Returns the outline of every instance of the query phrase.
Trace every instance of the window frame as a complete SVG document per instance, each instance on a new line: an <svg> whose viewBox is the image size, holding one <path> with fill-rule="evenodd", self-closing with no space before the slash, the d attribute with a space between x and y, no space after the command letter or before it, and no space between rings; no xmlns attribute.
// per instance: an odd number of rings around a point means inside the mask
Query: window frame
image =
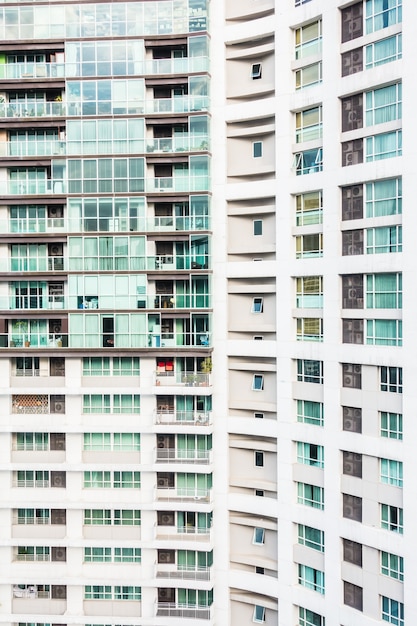
<svg viewBox="0 0 417 626"><path fill-rule="evenodd" d="M253 533L252 544L255 545L264 545L265 543L265 529L261 527L254 527Z"/></svg>
<svg viewBox="0 0 417 626"><path fill-rule="evenodd" d="M383 411L379 411L380 421L380 436L385 438L397 440L401 441L403 438L403 417L402 413L395 413Z"/></svg>
<svg viewBox="0 0 417 626"><path fill-rule="evenodd" d="M380 465L380 482L384 484L401 488L403 487L403 462L397 460L382 458L379 459Z"/></svg>
<svg viewBox="0 0 417 626"><path fill-rule="evenodd" d="M259 392L264 390L264 375L258 374L253 374L252 385L252 391L254 391Z"/></svg>
<svg viewBox="0 0 417 626"><path fill-rule="evenodd" d="M251 311L252 313L257 314L263 313L263 305L264 301L263 297L253 297L252 302Z"/></svg>
<svg viewBox="0 0 417 626"><path fill-rule="evenodd" d="M252 143L252 158L256 159L264 157L263 156L263 141L255 141L253 142Z"/></svg>
<svg viewBox="0 0 417 626"><path fill-rule="evenodd" d="M404 558L401 556L381 550L380 552L381 574L402 582L404 581Z"/></svg>
<svg viewBox="0 0 417 626"><path fill-rule="evenodd" d="M299 523L297 524L298 534L298 544L303 545L307 547L322 553L326 552L325 551L325 534L323 530L319 529ZM318 540L314 539L308 536L310 534L318 534ZM312 533L309 531L313 531Z"/></svg>
<svg viewBox="0 0 417 626"><path fill-rule="evenodd" d="M262 78L262 63L258 62L257 63L253 63L251 66L250 76L252 80L257 80Z"/></svg>

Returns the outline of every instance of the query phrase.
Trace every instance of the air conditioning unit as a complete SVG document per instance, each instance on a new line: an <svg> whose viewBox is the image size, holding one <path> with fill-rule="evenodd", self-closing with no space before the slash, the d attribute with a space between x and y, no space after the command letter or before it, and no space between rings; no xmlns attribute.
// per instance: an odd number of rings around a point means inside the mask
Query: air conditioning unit
<svg viewBox="0 0 417 626"><path fill-rule="evenodd" d="M66 599L67 595L67 590L65 585L52 585L51 594L52 599Z"/></svg>
<svg viewBox="0 0 417 626"><path fill-rule="evenodd" d="M51 413L64 414L65 412L65 403L64 401L56 400L51 400L51 407L50 411Z"/></svg>
<svg viewBox="0 0 417 626"><path fill-rule="evenodd" d="M162 478L158 478L157 480L157 484L158 488L168 488L169 486L169 479L166 477Z"/></svg>
<svg viewBox="0 0 417 626"><path fill-rule="evenodd" d="M50 324L50 333L55 334L59 334L63 331L61 330L62 328L61 321L59 320L55 321Z"/></svg>
<svg viewBox="0 0 417 626"><path fill-rule="evenodd" d="M343 473L346 475L352 475L354 471L354 467L352 463L346 462L344 462L343 465Z"/></svg>
<svg viewBox="0 0 417 626"><path fill-rule="evenodd" d="M64 509L51 509L51 524L56 525L66 525L66 510Z"/></svg>
<svg viewBox="0 0 417 626"><path fill-rule="evenodd" d="M48 217L51 218L59 218L63 217L63 207L59 206L50 206L48 210Z"/></svg>
<svg viewBox="0 0 417 626"><path fill-rule="evenodd" d="M65 488L66 486L66 476L65 472L57 471L51 471L51 487L56 488Z"/></svg>
<svg viewBox="0 0 417 626"><path fill-rule="evenodd" d="M50 251L50 256L62 256L63 254L63 249L62 244L53 244L55 245L51 245L50 248L49 253Z"/></svg>
<svg viewBox="0 0 417 626"><path fill-rule="evenodd" d="M63 433L51 433L50 438L50 450L57 451L63 451L66 449L65 440L65 434Z"/></svg>
<svg viewBox="0 0 417 626"><path fill-rule="evenodd" d="M352 377L348 375L344 375L343 378L343 386L346 387L351 387L353 382Z"/></svg>
<svg viewBox="0 0 417 626"><path fill-rule="evenodd" d="M158 555L158 561L161 563L172 563L173 561L172 557L172 553L167 551L160 551Z"/></svg>
<svg viewBox="0 0 417 626"><path fill-rule="evenodd" d="M170 526L175 524L175 517L174 513L166 513L161 516L161 525L165 525Z"/></svg>
<svg viewBox="0 0 417 626"><path fill-rule="evenodd" d="M65 562L66 560L66 548L64 547L52 547L52 561L56 561Z"/></svg>

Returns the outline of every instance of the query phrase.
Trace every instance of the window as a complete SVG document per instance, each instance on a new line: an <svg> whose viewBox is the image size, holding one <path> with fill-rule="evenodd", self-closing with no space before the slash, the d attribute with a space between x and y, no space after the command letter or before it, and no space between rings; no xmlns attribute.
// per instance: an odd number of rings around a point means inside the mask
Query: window
<svg viewBox="0 0 417 626"><path fill-rule="evenodd" d="M255 375L257 374L253 375L252 390L259 391L260 391L264 389L264 379L263 375Z"/></svg>
<svg viewBox="0 0 417 626"><path fill-rule="evenodd" d="M393 179L383 180L367 183L365 187L366 191L366 197L365 201L366 211L366 217L378 217L401 214L402 212L402 178L395 178Z"/></svg>
<svg viewBox="0 0 417 626"><path fill-rule="evenodd" d="M253 80L260 79L262 76L262 64L260 63L253 63L251 67L251 77Z"/></svg>
<svg viewBox="0 0 417 626"><path fill-rule="evenodd" d="M308 87L322 82L322 62L320 61L301 68L295 71L295 86L296 90Z"/></svg>
<svg viewBox="0 0 417 626"><path fill-rule="evenodd" d="M324 410L323 403L305 400L297 400L297 421L300 422L317 426L324 426Z"/></svg>
<svg viewBox="0 0 417 626"><path fill-rule="evenodd" d="M312 258L319 257L323 256L323 233L316 233L314 234L296 236L296 258Z"/></svg>
<svg viewBox="0 0 417 626"><path fill-rule="evenodd" d="M259 527L255 527L254 529L253 538L253 544L264 544L265 542L265 529Z"/></svg>
<svg viewBox="0 0 417 626"><path fill-rule="evenodd" d="M321 224L323 217L323 195L322 190L300 194L295 196L296 206L296 225L301 226L315 224Z"/></svg>
<svg viewBox="0 0 417 626"><path fill-rule="evenodd" d="M382 611L381 615L383 621L387 622L396 626L404 626L404 604L398 601L389 598L381 595L382 607L381 606Z"/></svg>
<svg viewBox="0 0 417 626"><path fill-rule="evenodd" d="M112 562L112 548L96 547L84 547L84 562Z"/></svg>
<svg viewBox="0 0 417 626"><path fill-rule="evenodd" d="M380 274L370 274L366 276L366 304L367 308L377 308L398 309L402 308L402 273L382 273Z"/></svg>
<svg viewBox="0 0 417 626"><path fill-rule="evenodd" d="M363 219L363 185L355 185L353 186L347 186L342 188L342 220Z"/></svg>
<svg viewBox="0 0 417 626"><path fill-rule="evenodd" d="M140 488L140 472L133 472L129 471L125 472L113 472L113 481L112 478L112 473L109 471L84 471L84 488Z"/></svg>
<svg viewBox="0 0 417 626"><path fill-rule="evenodd" d="M264 623L265 621L265 607L259 605L255 605L254 607L253 618L253 622L260 623Z"/></svg>
<svg viewBox="0 0 417 626"><path fill-rule="evenodd" d="M84 450L103 451L136 451L140 450L140 433L84 433Z"/></svg>
<svg viewBox="0 0 417 626"><path fill-rule="evenodd" d="M297 340L306 341L323 341L323 318L297 318L296 322L297 332Z"/></svg>
<svg viewBox="0 0 417 626"><path fill-rule="evenodd" d="M114 471L113 487L115 488L140 489L140 472L134 471Z"/></svg>
<svg viewBox="0 0 417 626"><path fill-rule="evenodd" d="M84 599L89 600L89 599L112 600L112 590L111 586L95 585L88 585L84 587Z"/></svg>
<svg viewBox="0 0 417 626"><path fill-rule="evenodd" d="M325 626L325 618L318 614L310 610L306 609L302 607L299 607L299 622L298 626Z"/></svg>
<svg viewBox="0 0 417 626"><path fill-rule="evenodd" d="M111 471L84 471L84 488L111 488Z"/></svg>
<svg viewBox="0 0 417 626"><path fill-rule="evenodd" d="M391 577L402 582L404 579L404 558L397 555L382 551L381 554L381 574Z"/></svg>
<svg viewBox="0 0 417 626"><path fill-rule="evenodd" d="M398 367L394 367L380 366L380 387L381 391L387 392L398 393L402 393L403 389L403 372L402 368Z"/></svg>
<svg viewBox="0 0 417 626"><path fill-rule="evenodd" d="M314 508L322 510L324 509L324 488L313 485L299 482L297 484L297 503L305 505Z"/></svg>
<svg viewBox="0 0 417 626"><path fill-rule="evenodd" d="M363 94L359 93L342 99L341 103L342 107L342 132L344 132L358 129L363 127Z"/></svg>
<svg viewBox="0 0 417 626"><path fill-rule="evenodd" d="M251 309L252 313L262 313L263 311L263 298L261 297L254 297L252 303L252 307Z"/></svg>
<svg viewBox="0 0 417 626"><path fill-rule="evenodd" d="M321 44L322 38L321 25L321 20L318 20L300 27L295 30L295 57L297 61L308 56L316 55L321 53Z"/></svg>
<svg viewBox="0 0 417 626"><path fill-rule="evenodd" d="M110 357L83 357L83 376L138 376L140 373L140 361L139 357L115 357L111 359Z"/></svg>
<svg viewBox="0 0 417 626"><path fill-rule="evenodd" d="M39 376L40 371L39 368L39 357L18 357L13 360L15 367L15 376Z"/></svg>
<svg viewBox="0 0 417 626"><path fill-rule="evenodd" d="M303 142L316 140L322 138L322 106L318 106L295 113L296 121L296 143L303 143Z"/></svg>
<svg viewBox="0 0 417 626"><path fill-rule="evenodd" d="M343 581L344 589L344 604L353 608L359 611L363 610L363 588L353 584L345 581Z"/></svg>
<svg viewBox="0 0 417 626"><path fill-rule="evenodd" d="M360 454L348 451L343 451L343 474L355 477L362 478L362 454Z"/></svg>
<svg viewBox="0 0 417 626"><path fill-rule="evenodd" d="M83 396L83 413L119 413L136 414L140 413L140 395L124 394L120 394L111 395L91 394Z"/></svg>
<svg viewBox="0 0 417 626"><path fill-rule="evenodd" d="M403 509L393 506L385 504L380 504L381 518L381 528L394 532L401 534L403 534Z"/></svg>
<svg viewBox="0 0 417 626"><path fill-rule="evenodd" d="M324 378L324 373L323 362L314 360L302 359L297 359L297 381L305 382L310 383L323 384Z"/></svg>
<svg viewBox="0 0 417 626"><path fill-rule="evenodd" d="M296 171L296 175L305 175L323 171L323 149L320 147L312 149L306 150L294 154L294 167Z"/></svg>
<svg viewBox="0 0 417 626"><path fill-rule="evenodd" d="M402 252L402 228L401 224L396 226L391 226L372 228L366 230L366 253L368 254L391 253Z"/></svg>
<svg viewBox="0 0 417 626"><path fill-rule="evenodd" d="M255 496L260 497L264 497L265 493L264 490L262 490L256 489L255 492Z"/></svg>
<svg viewBox="0 0 417 626"><path fill-rule="evenodd" d="M323 308L323 276L304 276L296 279L296 304L297 308Z"/></svg>
<svg viewBox="0 0 417 626"><path fill-rule="evenodd" d="M261 419L265 418L263 413L255 412L254 414L254 418Z"/></svg>
<svg viewBox="0 0 417 626"><path fill-rule="evenodd" d="M253 158L259 158L263 156L263 142L259 141L252 143L252 148Z"/></svg>
<svg viewBox="0 0 417 626"><path fill-rule="evenodd" d="M343 518L349 519L360 522L362 521L362 498L348 494L343 494Z"/></svg>
<svg viewBox="0 0 417 626"><path fill-rule="evenodd" d="M400 130L390 132L372 136L366 138L366 162L370 162L394 157L402 155L402 131Z"/></svg>
<svg viewBox="0 0 417 626"><path fill-rule="evenodd" d="M366 100L366 126L370 126L397 120L402 118L402 83L395 84L366 92L365 96Z"/></svg>
<svg viewBox="0 0 417 626"><path fill-rule="evenodd" d="M84 525L110 525L112 522L111 514L111 510L103 509L85 509L84 512Z"/></svg>
<svg viewBox="0 0 417 626"><path fill-rule="evenodd" d="M367 332L366 343L369 345L402 346L402 320L380 320L366 320L367 328Z"/></svg>
<svg viewBox="0 0 417 626"><path fill-rule="evenodd" d="M359 37L363 35L363 4L362 1L346 8L342 9L341 13L342 31L342 43L346 42Z"/></svg>
<svg viewBox="0 0 417 626"><path fill-rule="evenodd" d="M357 139L348 141L341 143L342 149L342 167L346 167L351 166L357 164L363 163L363 141L362 137Z"/></svg>
<svg viewBox="0 0 417 626"><path fill-rule="evenodd" d="M113 525L135 526L139 526L141 523L141 512L138 510L113 510Z"/></svg>
<svg viewBox="0 0 417 626"><path fill-rule="evenodd" d="M254 456L254 460L256 468L257 467L263 467L264 465L264 453L260 451L255 451Z"/></svg>
<svg viewBox="0 0 417 626"><path fill-rule="evenodd" d="M36 546L18 546L15 555L15 559L18 561L51 561L51 551L49 547Z"/></svg>
<svg viewBox="0 0 417 626"><path fill-rule="evenodd" d="M366 46L365 50L366 62L365 68L368 69L393 61L397 60L402 58L402 37L401 33L391 37L375 42Z"/></svg>
<svg viewBox="0 0 417 626"><path fill-rule="evenodd" d="M380 433L382 437L390 438L399 440L403 440L403 423L402 414L387 412L380 412Z"/></svg>
<svg viewBox="0 0 417 626"><path fill-rule="evenodd" d="M307 547L311 548L320 552L324 552L324 532L321 530L300 524L298 524L298 543Z"/></svg>
<svg viewBox="0 0 417 626"><path fill-rule="evenodd" d="M317 467L322 468L324 467L324 450L323 446L315 444L301 442L297 442L297 462L308 465Z"/></svg>
<svg viewBox="0 0 417 626"><path fill-rule="evenodd" d="M348 407L342 407L343 411L343 430L345 431L361 433L362 431L362 408Z"/></svg>
<svg viewBox="0 0 417 626"><path fill-rule="evenodd" d="M253 232L254 236L259 236L263 234L263 220L254 220L253 223Z"/></svg>
<svg viewBox="0 0 417 626"><path fill-rule="evenodd" d="M380 476L381 482L390 485L396 486L402 488L403 484L403 463L399 461L392 460L380 458Z"/></svg>
<svg viewBox="0 0 417 626"><path fill-rule="evenodd" d="M356 542L348 539L343 539L343 560L358 566L362 568L362 544Z"/></svg>
<svg viewBox="0 0 417 626"><path fill-rule="evenodd" d="M402 20L402 0L366 0L366 13L365 17L366 29L366 33L368 34L401 22Z"/></svg>
<svg viewBox="0 0 417 626"><path fill-rule="evenodd" d="M16 440L15 444L17 450L28 450L45 451L49 450L49 433L16 433L15 436Z"/></svg>
<svg viewBox="0 0 417 626"><path fill-rule="evenodd" d="M265 573L265 568L263 567L256 566L255 568L255 572L256 574L260 574L264 575Z"/></svg>
<svg viewBox="0 0 417 626"><path fill-rule="evenodd" d="M121 548L116 547L112 550L114 550L114 562L141 562L141 548L125 548L121 547Z"/></svg>
<svg viewBox="0 0 417 626"><path fill-rule="evenodd" d="M298 564L298 583L303 586L309 589L316 591L321 594L325 594L325 576L324 572L302 564Z"/></svg>
<svg viewBox="0 0 417 626"><path fill-rule="evenodd" d="M342 256L355 255L362 255L363 253L364 234L362 229L355 230L348 230L342 232Z"/></svg>
<svg viewBox="0 0 417 626"><path fill-rule="evenodd" d="M137 601L141 600L141 587L133 586L114 586L114 600L133 600Z"/></svg>
<svg viewBox="0 0 417 626"><path fill-rule="evenodd" d="M342 339L343 343L358 344L363 344L364 338L364 320L360 319L342 319Z"/></svg>

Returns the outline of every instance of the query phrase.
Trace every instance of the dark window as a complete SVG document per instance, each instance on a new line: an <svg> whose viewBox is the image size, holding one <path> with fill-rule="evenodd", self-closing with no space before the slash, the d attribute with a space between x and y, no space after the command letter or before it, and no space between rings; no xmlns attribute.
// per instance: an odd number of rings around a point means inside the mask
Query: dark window
<svg viewBox="0 0 417 626"><path fill-rule="evenodd" d="M355 185L342 188L342 220L363 219L363 185Z"/></svg>
<svg viewBox="0 0 417 626"><path fill-rule="evenodd" d="M264 497L265 492L263 491L265 490L261 490L257 489L255 491L255 496L262 497Z"/></svg>
<svg viewBox="0 0 417 626"><path fill-rule="evenodd" d="M359 229L355 230L351 230L342 232L342 256L355 255L362 255L364 250L364 234L363 229Z"/></svg>
<svg viewBox="0 0 417 626"><path fill-rule="evenodd" d="M175 524L175 513L170 511L158 511L157 514L157 521L158 525L163 526L174 526Z"/></svg>
<svg viewBox="0 0 417 626"><path fill-rule="evenodd" d="M362 309L364 305L363 296L363 274L354 274L352 275L346 275L342 276L342 293L343 299L342 308L347 309Z"/></svg>
<svg viewBox="0 0 417 626"><path fill-rule="evenodd" d="M347 76L359 72L363 70L363 48L359 48L346 52L342 54L342 69L341 67L342 76Z"/></svg>
<svg viewBox="0 0 417 626"><path fill-rule="evenodd" d="M256 574L262 574L262 576L265 572L264 568L262 567L256 566L255 571Z"/></svg>
<svg viewBox="0 0 417 626"><path fill-rule="evenodd" d="M264 453L260 451L255 451L255 466L259 467L263 467L264 465Z"/></svg>
<svg viewBox="0 0 417 626"><path fill-rule="evenodd" d="M341 15L342 37L341 36L342 43L355 39L363 35L363 3L360 2L341 10Z"/></svg>
<svg viewBox="0 0 417 626"><path fill-rule="evenodd" d="M262 76L262 64L260 63L254 63L256 64L252 64L251 71L251 77L253 80L258 79L260 79Z"/></svg>
<svg viewBox="0 0 417 626"><path fill-rule="evenodd" d="M355 521L362 522L362 498L348 494L343 494L343 518L350 519Z"/></svg>
<svg viewBox="0 0 417 626"><path fill-rule="evenodd" d="M167 472L158 472L157 475L157 487L160 489L166 489L175 487L175 473Z"/></svg>
<svg viewBox="0 0 417 626"><path fill-rule="evenodd" d="M360 587L350 583L344 581L344 604L360 611L364 610L363 609L363 589Z"/></svg>
<svg viewBox="0 0 417 626"><path fill-rule="evenodd" d="M262 235L263 229L263 221L261 220L254 220L253 223L253 234L257 236L260 235Z"/></svg>
<svg viewBox="0 0 417 626"><path fill-rule="evenodd" d="M297 359L297 381L320 384L323 384L323 362L314 360L304 359L305 360Z"/></svg>
<svg viewBox="0 0 417 626"><path fill-rule="evenodd" d="M361 433L362 431L362 409L360 408L349 407L343 406L343 430L345 431Z"/></svg>
<svg viewBox="0 0 417 626"><path fill-rule="evenodd" d="M360 319L342 319L343 329L343 343L359 344L363 344L364 334L364 321Z"/></svg>
<svg viewBox="0 0 417 626"><path fill-rule="evenodd" d="M362 455L360 454L348 451L343 451L343 474L355 477L362 478Z"/></svg>
<svg viewBox="0 0 417 626"><path fill-rule="evenodd" d="M384 366L380 368L381 387L381 391L387 392L398 393L402 393L403 389L402 374L402 368L396 367L388 367Z"/></svg>
<svg viewBox="0 0 417 626"><path fill-rule="evenodd" d="M50 450L58 451L62 450L63 452L66 448L66 437L65 433L50 433Z"/></svg>
<svg viewBox="0 0 417 626"><path fill-rule="evenodd" d="M362 138L353 140L342 143L342 167L363 163L363 139Z"/></svg>
<svg viewBox="0 0 417 626"><path fill-rule="evenodd" d="M347 562L351 563L360 567L362 567L362 544L356 542L348 539L343 539L343 560Z"/></svg>
<svg viewBox="0 0 417 626"><path fill-rule="evenodd" d="M346 98L342 99L342 131L344 132L361 128L363 127L363 96L361 92L360 94L353 95Z"/></svg>
<svg viewBox="0 0 417 626"><path fill-rule="evenodd" d="M171 549L165 550L158 549L158 563L175 563L175 550L169 550Z"/></svg>

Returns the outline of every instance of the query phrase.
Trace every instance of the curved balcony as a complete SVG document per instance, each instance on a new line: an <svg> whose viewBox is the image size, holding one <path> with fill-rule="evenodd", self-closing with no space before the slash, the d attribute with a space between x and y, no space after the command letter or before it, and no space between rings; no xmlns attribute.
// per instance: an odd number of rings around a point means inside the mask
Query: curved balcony
<svg viewBox="0 0 417 626"><path fill-rule="evenodd" d="M210 606L203 606L178 603L170 603L160 602L157 603L156 614L157 616L172 617L179 617L188 618L209 620L211 616L211 611Z"/></svg>
<svg viewBox="0 0 417 626"><path fill-rule="evenodd" d="M211 454L210 450L188 449L162 448L156 448L156 463L197 464L208 465L211 461Z"/></svg>
<svg viewBox="0 0 417 626"><path fill-rule="evenodd" d="M161 409L156 411L155 418L155 423L158 424L164 425L201 426L211 425L212 421L211 412L205 411L178 411L174 409Z"/></svg>

